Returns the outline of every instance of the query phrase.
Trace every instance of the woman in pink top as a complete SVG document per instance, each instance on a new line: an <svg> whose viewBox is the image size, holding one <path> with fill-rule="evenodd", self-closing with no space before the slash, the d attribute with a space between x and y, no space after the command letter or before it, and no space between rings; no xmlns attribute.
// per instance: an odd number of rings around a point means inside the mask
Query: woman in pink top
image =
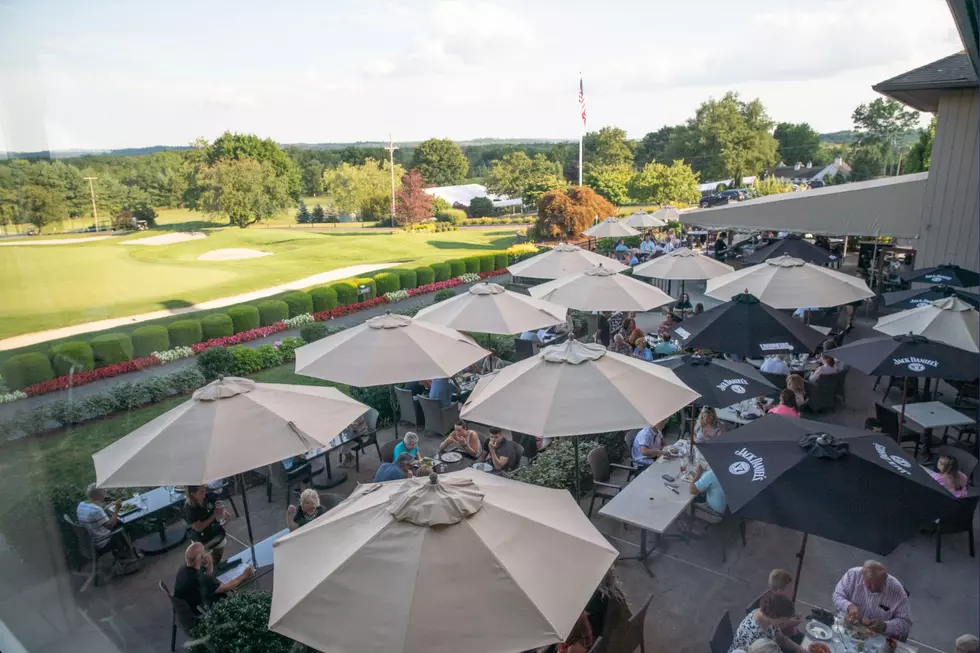
<svg viewBox="0 0 980 653"><path fill-rule="evenodd" d="M967 487L968 479L966 475L959 470L958 459L948 456L940 456L936 466L936 471L929 474L941 485L956 497L961 498L967 496Z"/></svg>
<svg viewBox="0 0 980 653"><path fill-rule="evenodd" d="M795 394L789 390L785 389L780 392L780 403L768 411L769 413L782 415L799 418L800 414L797 407Z"/></svg>

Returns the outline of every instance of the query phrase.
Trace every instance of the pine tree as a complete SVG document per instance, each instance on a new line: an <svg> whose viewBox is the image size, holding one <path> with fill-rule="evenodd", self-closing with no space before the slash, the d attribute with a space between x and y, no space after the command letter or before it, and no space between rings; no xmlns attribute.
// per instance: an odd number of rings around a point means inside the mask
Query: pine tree
<svg viewBox="0 0 980 653"><path fill-rule="evenodd" d="M311 215L307 206L304 201L300 200L298 204L298 208L296 218L297 223L302 224L309 224L312 220Z"/></svg>
<svg viewBox="0 0 980 653"><path fill-rule="evenodd" d="M324 223L326 219L325 213L322 205L318 204L313 208L311 219L312 223Z"/></svg>

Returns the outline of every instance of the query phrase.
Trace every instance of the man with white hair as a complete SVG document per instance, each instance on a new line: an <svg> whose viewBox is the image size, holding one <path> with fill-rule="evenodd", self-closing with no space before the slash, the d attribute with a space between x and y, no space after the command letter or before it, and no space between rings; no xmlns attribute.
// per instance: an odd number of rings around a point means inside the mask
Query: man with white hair
<svg viewBox="0 0 980 653"><path fill-rule="evenodd" d="M955 645L955 653L980 653L980 640L977 636L970 634L965 634L957 638Z"/></svg>
<svg viewBox="0 0 980 653"><path fill-rule="evenodd" d="M254 570L250 567L237 577L226 583L222 583L215 577L212 557L200 542L194 542L185 550L185 564L178 573L175 582L173 596L186 602L195 615L200 614L203 608L208 607L253 576Z"/></svg>
<svg viewBox="0 0 980 653"><path fill-rule="evenodd" d="M889 575L883 563L875 560L867 560L863 566L849 569L838 583L833 594L834 603L840 613L844 614L847 620L867 626L874 632L903 640L907 639L912 622L907 592L899 580Z"/></svg>
<svg viewBox="0 0 980 653"><path fill-rule="evenodd" d="M129 539L121 529L115 529L119 524L119 511L123 501L117 500L110 504L113 510L107 511L103 506L106 499L106 491L98 487L96 483L91 483L87 488L87 500L79 503L76 512L77 522L88 531L95 545L98 554L107 552L111 549L117 560L129 557L133 558L142 557L135 552Z"/></svg>

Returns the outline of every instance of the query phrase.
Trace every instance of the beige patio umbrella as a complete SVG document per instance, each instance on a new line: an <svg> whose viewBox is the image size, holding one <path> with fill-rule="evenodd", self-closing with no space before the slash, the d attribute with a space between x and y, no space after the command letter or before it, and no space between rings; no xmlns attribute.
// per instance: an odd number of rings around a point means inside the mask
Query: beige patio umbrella
<svg viewBox="0 0 980 653"><path fill-rule="evenodd" d="M778 309L790 309L810 307L833 307L872 297L875 295L861 279L825 267L817 266L789 256L783 256L769 259L759 264L708 280L705 295L725 301L737 294L746 292L755 296L765 304Z"/></svg>
<svg viewBox="0 0 980 653"><path fill-rule="evenodd" d="M614 217L609 217L598 224L582 232L586 235L598 238L610 237L615 238L640 235L640 232Z"/></svg>
<svg viewBox="0 0 980 653"><path fill-rule="evenodd" d="M679 222L680 213L675 207L664 207L653 213L653 216L662 220L665 222L674 221Z"/></svg>
<svg viewBox="0 0 980 653"><path fill-rule="evenodd" d="M921 336L972 352L980 352L980 313L971 305L954 296L950 296L921 306L896 313L879 319L874 329L889 335L901 335L912 334Z"/></svg>
<svg viewBox="0 0 980 653"><path fill-rule="evenodd" d="M693 251L685 247L681 247L669 253L638 265L634 267L634 276L672 280L699 280L710 279L733 272L733 268L710 257Z"/></svg>
<svg viewBox="0 0 980 653"><path fill-rule="evenodd" d="M414 319L462 331L498 334L512 334L549 327L566 321L567 309L547 301L512 292L497 284L491 283L478 283L453 298L428 307L416 314Z"/></svg>
<svg viewBox="0 0 980 653"><path fill-rule="evenodd" d="M463 651L511 653L561 642L567 636L593 592L617 557L617 552L594 527L569 494L468 469L442 476L362 486L347 500L316 521L274 542L275 575L269 629L318 650L333 653L457 653Z"/></svg>
<svg viewBox="0 0 980 653"><path fill-rule="evenodd" d="M563 276L583 272L600 264L607 268L617 272L626 270L629 266L621 263L613 259L570 244L560 243L550 251L535 256L507 267L512 276L539 279L556 279Z"/></svg>
<svg viewBox="0 0 980 653"><path fill-rule="evenodd" d="M662 227L666 225L666 221L659 218L654 215L641 210L627 217L623 222L627 225L636 229L649 229Z"/></svg>
<svg viewBox="0 0 980 653"><path fill-rule="evenodd" d="M359 325L296 349L296 373L360 387L392 384L419 380L449 377L491 353L477 345L471 338L452 329L401 315L387 314L369 319Z"/></svg>
<svg viewBox="0 0 980 653"><path fill-rule="evenodd" d="M585 311L632 311L643 312L673 302L674 299L656 287L633 278L619 274L604 265L599 265L578 274L565 276L528 289L532 297L546 300L565 307Z"/></svg>

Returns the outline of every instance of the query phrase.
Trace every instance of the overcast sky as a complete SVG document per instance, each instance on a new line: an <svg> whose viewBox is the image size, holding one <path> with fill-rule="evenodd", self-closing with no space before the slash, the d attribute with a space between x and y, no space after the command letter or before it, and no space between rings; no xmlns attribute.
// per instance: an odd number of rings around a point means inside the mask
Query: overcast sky
<svg viewBox="0 0 980 653"><path fill-rule="evenodd" d="M702 100L736 90L745 98L760 97L775 121L808 122L820 132L848 129L853 108L876 97L870 85L962 49L945 0L812 0L792 6L771 1L587 0L266 0L68 1L54 0L0 0L0 149L15 151L187 144L199 135L211 140L227 129L253 133L282 142L342 142L385 139L390 130L397 142L430 138L578 138L577 86L581 70L589 106L589 129L616 124L633 137L686 120Z"/></svg>

